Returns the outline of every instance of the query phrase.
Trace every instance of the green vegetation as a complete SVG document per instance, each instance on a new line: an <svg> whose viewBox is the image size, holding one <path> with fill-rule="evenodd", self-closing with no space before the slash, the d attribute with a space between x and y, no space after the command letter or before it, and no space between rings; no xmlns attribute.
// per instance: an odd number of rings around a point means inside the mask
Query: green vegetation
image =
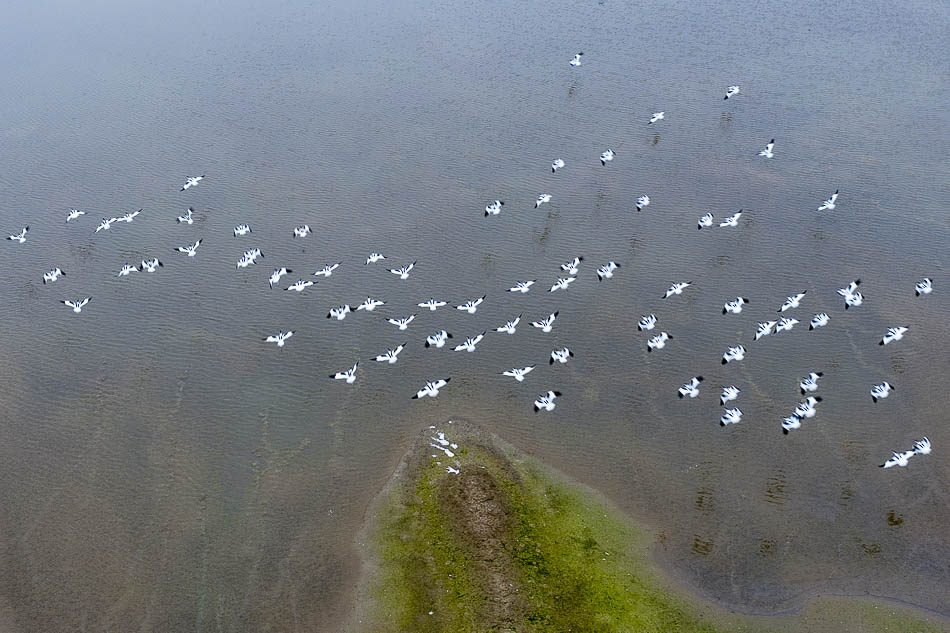
<svg viewBox="0 0 950 633"><path fill-rule="evenodd" d="M765 617L739 616L700 602L671 587L650 562L644 537L626 518L596 497L478 431L454 425L450 437L461 445L456 456L437 463L426 450L413 450L378 507L372 542L376 568L364 591L361 630L377 632L567 632L862 631L945 631L946 622L911 615L907 609L856 599L828 598L814 600L800 615ZM460 468L458 475L445 472L448 462Z"/></svg>

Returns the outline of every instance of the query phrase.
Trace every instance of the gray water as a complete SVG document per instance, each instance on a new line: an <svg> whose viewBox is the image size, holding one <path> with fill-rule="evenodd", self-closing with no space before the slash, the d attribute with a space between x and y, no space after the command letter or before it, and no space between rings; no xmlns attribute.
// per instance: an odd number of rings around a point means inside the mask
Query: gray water
<svg viewBox="0 0 950 633"><path fill-rule="evenodd" d="M373 493L385 482L417 429L462 415L603 492L651 529L660 561L694 590L739 611L770 612L794 608L815 592L873 593L948 613L950 603L948 370L948 122L948 5L928 2L759 3L433 2L118 3L7 3L0 11L4 89L0 97L0 231L31 227L27 244L0 243L2 366L0 370L0 628L12 631L139 630L333 630L350 607L358 562L351 540ZM423 348L424 335L443 327L464 339L522 313L516 336L490 333L473 355ZM798 377L823 370L819 415L785 437L779 423L798 401ZM750 344L756 321L772 318L786 295L808 289L795 330ZM266 278L276 265L295 269L281 286L337 260L344 265L302 295L267 288ZM651 311L676 339L650 355L635 321ZM743 423L720 428L719 385L738 384ZM935 452L886 472L876 465L926 434ZM414 306L433 295L457 302L488 294L474 317L447 308L431 314ZM375 312L327 321L326 310L370 296L388 301ZM547 293L563 261L584 254L581 276L567 292ZM696 219L708 210L718 218L745 209L741 228L696 231ZM846 313L835 290L860 276L867 303ZM394 266L419 261L408 282L362 261L380 250ZM117 279L118 268L148 256L164 260L162 271ZM436 400L410 401L427 376L453 378ZM534 415L530 402L548 388L564 392L554 413ZM706 377L700 399L680 402L674 390L696 373ZM97 220L140 208L136 221L94 235ZM370 358L403 341L409 344L396 366L372 364ZM352 387L326 377L362 358L360 380ZM882 349L876 343L887 326L910 325L906 339ZM263 263L241 271L233 263L252 245L264 249ZM753 299L740 316L721 316L721 303L740 294ZM750 349L746 361L720 366L720 354L740 341ZM522 385L496 373L532 362L539 367ZM593 269L611 258L624 266L614 279L598 284ZM548 366L547 353L566 344L578 354L568 365ZM288 327L298 331L282 351L260 339ZM664 288L677 279L696 282L683 296L660 301ZM898 390L875 406L867 391L885 378ZM561 314L551 335L527 325L554 310ZM836 211L818 216L814 208L835 189L842 190ZM822 309L833 316L829 327L809 333L806 320ZM915 299L912 284L924 275L935 279L934 294ZM95 298L79 316L57 302L89 295ZM520 279L539 279L528 296L503 292ZM204 242L193 260L171 250L200 237ZM484 218L482 208L497 197L507 202L501 217ZM383 318L420 312L406 333ZM69 276L45 287L40 276L56 265ZM186 176L208 174L198 188L178 191ZM305 222L316 234L295 241L291 228ZM189 205L196 209L194 226L174 222ZM646 192L653 203L638 215L632 202ZM609 146L618 158L603 168L596 157ZM234 239L231 229L244 221L254 234ZM721 100L731 83L743 86L740 98ZM755 155L774 136L775 159ZM533 199L543 191L554 200L535 211ZM557 175L548 166L557 156L568 162ZM667 118L653 127L645 122L659 109ZM89 214L65 225L73 206ZM581 49L581 69L566 64Z"/></svg>

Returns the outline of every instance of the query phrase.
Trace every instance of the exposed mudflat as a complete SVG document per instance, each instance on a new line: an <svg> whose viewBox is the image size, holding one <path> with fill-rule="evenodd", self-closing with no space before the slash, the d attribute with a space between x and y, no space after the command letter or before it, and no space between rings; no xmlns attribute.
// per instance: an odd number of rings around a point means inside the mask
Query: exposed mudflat
<svg viewBox="0 0 950 633"><path fill-rule="evenodd" d="M567 631L821 631L950 631L947 620L897 604L850 597L818 597L793 616L739 616L691 595L654 566L643 529L618 512L596 492L577 485L470 423L451 422L422 432L374 503L357 540L365 561L357 605L348 628L353 633L369 632L482 631L502 632Z"/></svg>

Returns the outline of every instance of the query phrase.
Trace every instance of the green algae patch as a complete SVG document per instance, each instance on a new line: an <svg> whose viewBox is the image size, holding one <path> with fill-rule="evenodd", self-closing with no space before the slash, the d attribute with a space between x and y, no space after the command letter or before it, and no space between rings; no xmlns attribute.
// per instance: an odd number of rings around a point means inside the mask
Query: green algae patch
<svg viewBox="0 0 950 633"><path fill-rule="evenodd" d="M361 535L368 563L351 632L611 632L822 631L946 631L945 620L917 615L906 607L850 598L818 598L796 615L748 616L734 614L685 593L660 572L650 558L648 541L638 527L594 492L577 485L494 437L468 424L455 423L427 431L405 457L387 488L381 494ZM447 445L441 445L436 431L444 431Z"/></svg>

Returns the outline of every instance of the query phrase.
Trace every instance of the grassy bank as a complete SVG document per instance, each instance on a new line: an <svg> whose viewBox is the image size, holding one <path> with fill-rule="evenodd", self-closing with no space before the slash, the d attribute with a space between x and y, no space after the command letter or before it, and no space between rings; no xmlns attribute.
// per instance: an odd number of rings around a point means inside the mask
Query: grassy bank
<svg viewBox="0 0 950 633"><path fill-rule="evenodd" d="M948 623L900 608L857 599L825 599L814 601L796 616L757 617L739 616L696 600L671 585L650 562L646 540L638 528L596 495L576 485L473 427L446 424L446 438L458 444L451 458L429 445L429 432L406 457L395 478L378 502L366 539L372 565L363 589L356 631L391 632L572 632L856 631L945 631ZM447 473L447 465L460 472Z"/></svg>

